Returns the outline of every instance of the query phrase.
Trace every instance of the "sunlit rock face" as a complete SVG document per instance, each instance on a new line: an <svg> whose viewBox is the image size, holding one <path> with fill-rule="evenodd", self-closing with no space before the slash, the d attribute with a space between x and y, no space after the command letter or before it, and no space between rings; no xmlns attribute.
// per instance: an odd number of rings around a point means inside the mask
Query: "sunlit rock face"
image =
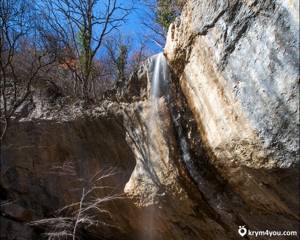
<svg viewBox="0 0 300 240"><path fill-rule="evenodd" d="M84 107L80 103L66 104L64 108L52 106L45 99L33 98L33 105L20 113L25 116L13 122L1 150L1 200L16 200L11 204L1 208L1 239L39 239L43 229L32 229L27 222L49 216L58 208L77 200L80 195L76 189L83 187L73 179L89 178L100 169L116 168L117 174L107 182L125 197L106 206L112 213L109 223L118 227L100 226L86 229L81 239L146 240L224 240L239 239L238 230L240 225L252 230L297 230L299 226L299 176L297 159L299 126L298 77L299 54L298 1L237 1L189 0L184 8L182 15L170 27L164 52L169 64L157 64L159 56L154 56L144 63L118 95L118 102L105 101L97 106ZM68 177L53 169L70 164L75 167L75 176ZM156 64L161 67L157 74L158 78L156 100L152 100ZM169 71L167 79L162 80L164 71Z"/></svg>
<svg viewBox="0 0 300 240"><path fill-rule="evenodd" d="M210 156L210 161L217 171L252 210L256 209L267 214L282 216L292 219L299 219L298 210L298 174L299 158L298 154L299 146L299 90L298 81L299 51L299 13L299 1L204 1L190 0L186 5L181 16L170 27L166 44L165 53L178 80L178 86L186 99L188 108L192 111L193 116L197 123L198 132L207 151ZM258 218L262 221L268 221L263 217ZM280 216L277 223L280 228Z"/></svg>
<svg viewBox="0 0 300 240"><path fill-rule="evenodd" d="M176 64L181 64L180 75L181 86L202 128L209 145L218 152L225 149L230 161L230 155L238 154L243 165L250 167L289 167L295 163L298 144L297 130L298 118L298 73L299 55L298 16L293 12L299 8L298 1L293 1L289 4L283 1L219 1L189 1L180 19L170 27L167 43L165 50L168 58L175 69ZM248 151L244 159L239 152L244 152L244 146ZM235 144L242 140L244 144ZM252 159L249 163L249 153Z"/></svg>

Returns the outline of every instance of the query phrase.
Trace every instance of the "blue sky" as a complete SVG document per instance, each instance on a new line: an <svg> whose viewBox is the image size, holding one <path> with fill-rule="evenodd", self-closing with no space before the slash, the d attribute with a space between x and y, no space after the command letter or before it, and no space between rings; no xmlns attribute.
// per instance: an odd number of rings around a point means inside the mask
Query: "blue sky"
<svg viewBox="0 0 300 240"><path fill-rule="evenodd" d="M144 1L155 3L156 0L119 0L118 2L127 7L131 5L132 7L132 1L134 1L134 10L128 15L126 23L119 28L121 35L130 37L132 40L132 50L138 49L142 40L143 40L143 36L150 34L150 30L142 24L142 20L146 19L146 11L147 7L145 6ZM162 49L157 46L154 42L148 41L146 42L147 46L151 49L151 54L154 54L162 51ZM43 0L37 0L35 1L39 4L43 4ZM104 5L99 3L98 7L103 7ZM102 11L97 9L94 11Z"/></svg>
<svg viewBox="0 0 300 240"><path fill-rule="evenodd" d="M146 6L141 2L143 1L138 1L135 5L135 9L128 17L128 19L126 23L120 29L121 33L132 37L132 39L135 39L135 44L134 42L135 47L138 47L138 45L144 35L150 33L150 30L145 27L142 23L143 18L147 17L146 16L145 12ZM162 49L152 42L148 41L146 46L150 47L154 54L162 51Z"/></svg>

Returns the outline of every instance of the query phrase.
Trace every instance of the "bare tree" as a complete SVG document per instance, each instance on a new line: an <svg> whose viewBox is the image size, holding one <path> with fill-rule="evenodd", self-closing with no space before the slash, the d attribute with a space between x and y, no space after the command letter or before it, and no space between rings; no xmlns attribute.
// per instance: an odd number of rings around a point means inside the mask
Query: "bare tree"
<svg viewBox="0 0 300 240"><path fill-rule="evenodd" d="M131 52L130 57L129 55L128 66L129 64L128 68L130 73L134 73L133 72L138 70L146 59L153 54L147 46L144 40L141 40L139 43L139 47Z"/></svg>
<svg viewBox="0 0 300 240"><path fill-rule="evenodd" d="M122 25L125 21L132 9L132 5L127 3L126 5L122 4L117 0L105 0L101 1L97 0L46 0L45 4L40 5L44 10L44 15L48 21L49 27L59 34L60 40L64 41L66 56L64 62L74 74L75 90L80 82L81 86L81 93L85 99L89 99L89 85L92 83L93 69L94 60L101 49L105 38Z"/></svg>
<svg viewBox="0 0 300 240"><path fill-rule="evenodd" d="M57 210L54 217L39 220L31 222L30 225L47 228L45 234L48 238L48 240L63 239L80 239L80 231L84 228L100 225L103 225L113 227L117 227L110 224L103 219L112 217L111 213L105 206L105 204L114 200L121 199L124 197L120 194L111 194L103 196L102 191L110 187L103 184L103 181L115 175L117 173L112 169L108 169L106 170L98 171L95 175L86 181L82 179L76 179L84 185L81 191L81 195L79 201L67 205ZM63 166L54 168L55 174L59 173L62 176L68 175L72 176L76 176L75 169L72 162L66 162Z"/></svg>
<svg viewBox="0 0 300 240"><path fill-rule="evenodd" d="M147 41L150 41L156 45L160 48L163 48L165 44L166 38L166 31L168 31L161 26L161 25L156 22L156 12L157 6L155 1L144 0L145 7L144 12L144 16L141 20L143 26L144 25L146 29L150 30L146 32L144 36Z"/></svg>
<svg viewBox="0 0 300 240"><path fill-rule="evenodd" d="M118 84L120 83L124 84L129 75L128 68L128 60L130 52L132 48L132 40L130 37L124 36L120 34L118 34L108 38L105 42L105 48L107 53L108 65L109 63L112 71L112 77Z"/></svg>
<svg viewBox="0 0 300 240"><path fill-rule="evenodd" d="M18 108L27 100L31 93L32 84L38 79L39 74L51 65L55 60L55 54L54 54L43 51L43 42L39 41L40 36L37 30L36 23L36 15L34 2L25 0L2 0L0 4L0 80L1 96L0 101L1 119L1 129L0 140L2 141L6 132L10 119L13 118Z"/></svg>

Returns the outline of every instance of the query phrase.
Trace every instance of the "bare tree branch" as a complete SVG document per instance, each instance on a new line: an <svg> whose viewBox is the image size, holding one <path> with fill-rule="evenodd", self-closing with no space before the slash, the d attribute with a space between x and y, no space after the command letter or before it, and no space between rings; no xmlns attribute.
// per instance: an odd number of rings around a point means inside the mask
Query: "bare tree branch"
<svg viewBox="0 0 300 240"><path fill-rule="evenodd" d="M63 239L67 239L69 238L73 240L80 239L80 229L99 225L99 224L112 227L117 227L103 220L100 216L105 216L112 218L111 212L105 207L105 203L124 198L125 197L118 193L101 196L98 190L102 190L108 188L108 186L104 186L101 182L105 179L113 177L116 173L112 167L111 169L103 170L97 172L89 179L87 181L81 191L80 200L77 202L71 203L61 208L56 211L57 215L53 217L39 220L31 222L29 225L41 227L41 226L46 228L46 232L45 234L48 238L48 240ZM72 162L67 162L67 163L54 168L62 172L71 176L76 176L76 172Z"/></svg>
<svg viewBox="0 0 300 240"><path fill-rule="evenodd" d="M70 58L66 58L64 62L74 74L74 81L80 80L83 96L88 101L90 92L94 87L93 70L95 62L95 58L102 48L105 38L115 31L126 21L127 17L133 8L133 5L128 3L126 5L122 4L117 0L105 0L101 1L93 0L46 0L46 3L40 5L41 7L46 6L48 16L49 25L53 31L58 32L58 35L65 39L65 46L70 49L74 50L74 56L71 57L74 60L75 66L69 62Z"/></svg>
<svg viewBox="0 0 300 240"><path fill-rule="evenodd" d="M10 120L14 117L17 110L29 97L31 93L31 85L37 80L40 73L42 72L56 61L56 55L43 52L41 45L37 39L37 33L34 31L38 28L36 18L36 13L31 1L23 0L2 0L0 6L0 33L1 37L0 42L1 58L0 65L0 85L1 89L0 96L1 100L0 105L1 116L0 117L1 124L0 141L3 140L9 124Z"/></svg>

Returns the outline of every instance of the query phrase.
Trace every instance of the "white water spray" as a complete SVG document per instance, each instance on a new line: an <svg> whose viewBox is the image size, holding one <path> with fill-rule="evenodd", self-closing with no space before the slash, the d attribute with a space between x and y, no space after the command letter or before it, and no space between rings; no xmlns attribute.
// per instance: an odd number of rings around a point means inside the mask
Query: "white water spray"
<svg viewBox="0 0 300 240"><path fill-rule="evenodd" d="M163 73L164 75L164 63L165 61L163 53L159 53L153 57L154 68L151 81L151 101L159 96L159 88L160 78Z"/></svg>
<svg viewBox="0 0 300 240"><path fill-rule="evenodd" d="M167 61L162 52L151 58L149 66L149 79L151 84L150 95L150 104L151 104L149 112L147 126L148 136L149 158L152 164L162 160L159 150L160 139L162 132L162 123L159 114L161 110L160 107L164 104L160 101L162 96L167 96L169 91L168 90L169 80L170 76ZM202 182L201 176L197 171L190 154L189 149L188 142L180 122L181 114L176 111L171 111L171 115L176 131L182 156L182 160L194 180L199 184ZM157 221L155 221L156 213L157 215L155 204L145 209L143 219L144 232L140 240L154 240L158 239L156 228ZM148 170L152 171L151 176L153 181L156 176L155 169L149 168Z"/></svg>
<svg viewBox="0 0 300 240"><path fill-rule="evenodd" d="M149 156L148 156L151 160L151 162L160 161L161 157L158 148L159 144L160 143L156 142L161 131L159 122L160 120L159 115L160 97L164 94L164 90L167 86L169 76L169 72L168 65L163 53L159 53L150 59L149 70L149 74L148 76L151 84L150 93L150 109L148 117L147 129L148 133L149 151ZM141 240L153 240L157 239L157 234L155 230L155 206L150 206L145 210L143 223L145 228L145 230ZM150 171L154 170L151 174L152 179L155 183L158 180L154 169L151 168Z"/></svg>
<svg viewBox="0 0 300 240"><path fill-rule="evenodd" d="M156 126L158 119L157 119L159 111L159 99L161 95L161 88L167 84L169 79L169 71L166 59L162 52L152 57L153 65L152 64L153 72L151 76L150 75L151 83L150 98L151 104L151 108L150 119L149 119L151 126L149 127L153 127L155 128L158 126Z"/></svg>
<svg viewBox="0 0 300 240"><path fill-rule="evenodd" d="M160 113L159 104L160 98L164 93L164 91L168 84L169 80L169 70L168 66L167 61L163 53L159 53L151 58L149 78L151 83L150 96L150 105L151 103L148 122L147 126L148 130L148 136L150 139L150 141L155 140L155 134L159 133L159 111ZM150 155L150 159L154 159L159 160L160 158L158 150L152 147ZM151 142L150 146L156 146L155 142Z"/></svg>

